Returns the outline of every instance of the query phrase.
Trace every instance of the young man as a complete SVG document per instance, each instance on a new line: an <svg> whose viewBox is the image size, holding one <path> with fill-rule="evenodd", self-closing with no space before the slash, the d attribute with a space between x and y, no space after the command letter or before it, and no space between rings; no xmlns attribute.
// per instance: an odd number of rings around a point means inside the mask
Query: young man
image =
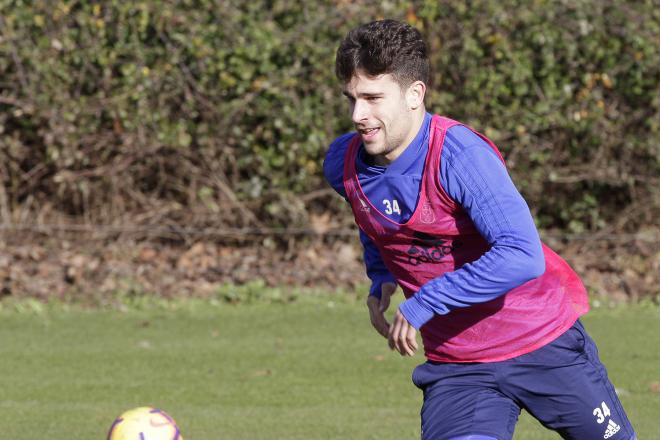
<svg viewBox="0 0 660 440"><path fill-rule="evenodd" d="M416 332L420 330L427 362L414 369L413 381L424 393L421 417L422 439L487 440L511 438L522 407L565 439L632 439L636 437L592 342L578 318L588 310L586 292L576 273L557 254L541 243L528 207L512 183L498 149L490 140L457 121L425 112L424 98L430 75L426 47L417 29L389 19L360 26L350 32L341 43L336 56L336 72L348 101L356 132L345 134L332 142L323 166L327 180L351 205L365 251L365 260L372 287L367 302L372 325L400 355L413 355L417 349ZM400 285L407 299L400 305L390 325L384 316L396 284Z"/></svg>

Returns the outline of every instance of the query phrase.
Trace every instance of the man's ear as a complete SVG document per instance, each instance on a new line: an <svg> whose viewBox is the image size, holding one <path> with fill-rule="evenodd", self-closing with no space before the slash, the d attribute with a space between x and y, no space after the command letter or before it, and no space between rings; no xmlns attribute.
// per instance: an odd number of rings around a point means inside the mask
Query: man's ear
<svg viewBox="0 0 660 440"><path fill-rule="evenodd" d="M424 98L426 90L426 84L422 81L414 81L408 88L406 92L406 98L408 106L411 110L415 110L422 106L424 102Z"/></svg>

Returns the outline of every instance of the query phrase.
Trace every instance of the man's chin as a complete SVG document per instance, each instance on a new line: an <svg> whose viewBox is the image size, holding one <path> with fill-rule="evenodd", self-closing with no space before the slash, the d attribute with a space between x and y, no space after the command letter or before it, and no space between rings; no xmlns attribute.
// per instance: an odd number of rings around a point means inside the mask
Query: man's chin
<svg viewBox="0 0 660 440"><path fill-rule="evenodd" d="M384 153L385 149L383 146L378 143L372 142L364 142L364 139L363 142L364 148L367 153L372 156L380 155Z"/></svg>

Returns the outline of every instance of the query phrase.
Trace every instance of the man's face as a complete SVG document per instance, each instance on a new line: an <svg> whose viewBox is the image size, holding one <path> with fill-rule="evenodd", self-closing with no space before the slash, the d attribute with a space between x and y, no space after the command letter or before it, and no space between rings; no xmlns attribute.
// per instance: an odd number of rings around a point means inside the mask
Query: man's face
<svg viewBox="0 0 660 440"><path fill-rule="evenodd" d="M411 133L415 128L413 124L413 113L407 95L408 90L403 90L390 73L371 77L359 71L344 86L343 94L348 98L353 122L361 137L367 153L386 163L393 161L408 145L417 133Z"/></svg>

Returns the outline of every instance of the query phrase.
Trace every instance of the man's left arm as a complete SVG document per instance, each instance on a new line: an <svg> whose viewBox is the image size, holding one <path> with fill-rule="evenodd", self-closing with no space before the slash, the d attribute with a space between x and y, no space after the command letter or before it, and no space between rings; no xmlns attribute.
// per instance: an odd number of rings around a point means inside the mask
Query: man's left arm
<svg viewBox="0 0 660 440"><path fill-rule="evenodd" d="M410 327L418 329L436 314L447 314L452 310L492 300L533 278L540 276L545 271L545 262L539 236L528 206L514 185L503 163L487 143L472 132L457 134L471 140L467 147L443 147L440 175L441 184L446 191L469 215L477 229L492 247L478 259L428 282L414 295L400 305L391 327L389 346L406 355L410 348Z"/></svg>

